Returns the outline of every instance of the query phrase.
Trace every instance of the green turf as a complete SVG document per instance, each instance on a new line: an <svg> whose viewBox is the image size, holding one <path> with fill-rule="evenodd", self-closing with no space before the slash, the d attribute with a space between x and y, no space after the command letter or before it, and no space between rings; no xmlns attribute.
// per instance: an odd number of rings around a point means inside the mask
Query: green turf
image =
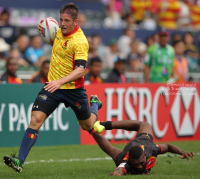
<svg viewBox="0 0 200 179"><path fill-rule="evenodd" d="M177 156L171 154L172 158L166 156L157 158L157 163L149 175L141 175L133 176L129 175L120 177L112 177L108 174L115 169L114 161L109 160L86 161L83 159L90 158L104 158L108 156L103 153L99 147L91 145L87 146L72 145L66 146L40 147L34 147L27 158L26 162L36 161L38 163L33 163L25 164L24 172L20 173L15 173L13 169L10 168L3 164L3 159L0 165L0 178L3 179L19 178L28 179L56 179L73 178L89 179L120 178L135 178L140 179L144 178L155 179L196 179L200 178L200 141L193 142L177 142L172 144L177 145L187 151L192 151L196 153L195 158L189 162L181 159ZM18 150L18 148L0 148L0 152L2 159L4 155L6 155ZM53 162L38 162L41 160L51 160L49 159L56 160ZM74 161L70 162L69 159L81 159L81 161ZM125 145L116 145L117 147L122 149ZM66 159L68 161L61 162L59 161Z"/></svg>

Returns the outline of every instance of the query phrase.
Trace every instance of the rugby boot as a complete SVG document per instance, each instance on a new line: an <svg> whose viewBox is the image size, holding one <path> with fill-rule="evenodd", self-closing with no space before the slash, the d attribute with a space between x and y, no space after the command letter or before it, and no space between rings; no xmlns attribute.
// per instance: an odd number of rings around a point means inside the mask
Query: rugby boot
<svg viewBox="0 0 200 179"><path fill-rule="evenodd" d="M21 173L24 167L24 166L20 160L16 157L14 156L16 155L13 155L9 156L4 156L4 162L7 166L13 168L18 174L18 172Z"/></svg>

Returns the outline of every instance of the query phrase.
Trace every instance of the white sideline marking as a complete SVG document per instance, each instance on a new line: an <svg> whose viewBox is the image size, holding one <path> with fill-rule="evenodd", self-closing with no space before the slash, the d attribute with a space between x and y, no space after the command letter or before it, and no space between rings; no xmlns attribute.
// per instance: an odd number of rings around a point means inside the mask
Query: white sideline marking
<svg viewBox="0 0 200 179"><path fill-rule="evenodd" d="M71 159L55 160L51 159L49 160L45 160L33 161L25 162L25 164L40 163L44 163L44 162L48 163L53 162L72 162L87 161L92 161L107 160L112 160L112 158L108 157L104 157L106 158L93 158L77 159ZM171 153L167 154L160 155L157 157L168 157L166 156L171 155L173 157L174 154L169 154ZM196 152L198 153L195 153L195 155L200 155L200 152ZM178 154L175 155L178 156ZM0 164L0 165L4 165L2 164Z"/></svg>

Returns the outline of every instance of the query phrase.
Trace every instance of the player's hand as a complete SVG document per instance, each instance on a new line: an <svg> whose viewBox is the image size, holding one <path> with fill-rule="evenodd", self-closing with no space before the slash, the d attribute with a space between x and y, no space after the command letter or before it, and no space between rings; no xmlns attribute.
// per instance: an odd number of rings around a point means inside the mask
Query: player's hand
<svg viewBox="0 0 200 179"><path fill-rule="evenodd" d="M47 85L44 86L44 89L49 92L52 93L58 89L59 89L62 84L61 84L59 80L54 80L56 81L46 82Z"/></svg>
<svg viewBox="0 0 200 179"><path fill-rule="evenodd" d="M187 152L183 151L185 152L179 157L182 159L188 158L187 159L189 162L190 160L189 156L190 157L193 159L194 159L194 153L192 152Z"/></svg>
<svg viewBox="0 0 200 179"><path fill-rule="evenodd" d="M43 30L42 23L44 20L45 19L41 20L39 24L38 25L38 32L41 34Z"/></svg>
<svg viewBox="0 0 200 179"><path fill-rule="evenodd" d="M121 176L125 174L125 171L123 169L119 168L118 167L115 171L110 173L111 176Z"/></svg>

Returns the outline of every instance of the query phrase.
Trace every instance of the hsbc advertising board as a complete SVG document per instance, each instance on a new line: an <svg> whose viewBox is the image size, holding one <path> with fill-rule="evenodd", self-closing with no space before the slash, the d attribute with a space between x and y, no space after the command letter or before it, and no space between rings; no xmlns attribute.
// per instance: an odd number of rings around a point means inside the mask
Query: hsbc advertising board
<svg viewBox="0 0 200 179"><path fill-rule="evenodd" d="M145 121L151 124L154 132L154 140L157 142L190 140L199 140L200 138L200 84L196 83L197 84L171 84L167 85L163 84L127 84L123 85L119 84L111 84L93 85L85 86L88 95L98 95L103 102L103 106L101 110L99 110L99 121L109 121L134 120ZM130 132L119 129L117 130L108 130L103 133L104 136L113 143L122 143L134 139L136 136L136 132ZM92 137L85 131L81 130L81 144L94 144L96 143Z"/></svg>

